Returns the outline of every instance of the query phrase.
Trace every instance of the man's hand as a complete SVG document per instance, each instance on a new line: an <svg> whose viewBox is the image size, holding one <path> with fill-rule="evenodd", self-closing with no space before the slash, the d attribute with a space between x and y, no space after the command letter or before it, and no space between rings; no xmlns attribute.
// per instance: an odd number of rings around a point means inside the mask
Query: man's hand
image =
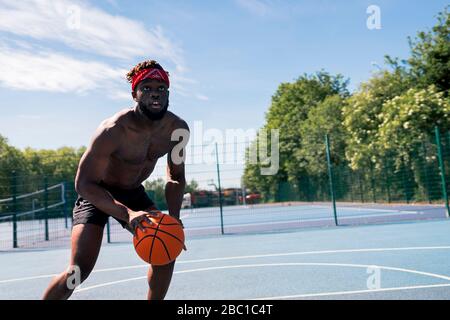
<svg viewBox="0 0 450 320"><path fill-rule="evenodd" d="M129 224L128 222L129 227L133 233L134 234L137 227L139 227L140 230L145 233L146 232L144 227L141 223L145 221L151 225L156 225L151 221L150 217L159 217L159 212L155 210L150 210L148 211L130 211L129 214Z"/></svg>

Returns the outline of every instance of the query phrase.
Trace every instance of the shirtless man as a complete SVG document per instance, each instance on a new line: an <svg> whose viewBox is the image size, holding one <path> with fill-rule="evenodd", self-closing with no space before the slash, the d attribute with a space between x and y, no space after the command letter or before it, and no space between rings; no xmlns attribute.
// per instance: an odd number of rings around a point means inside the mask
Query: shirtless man
<svg viewBox="0 0 450 320"><path fill-rule="evenodd" d="M44 293L43 299L69 299L74 289L69 284L76 266L79 270L81 283L87 278L94 267L102 242L103 230L109 216L113 217L125 228L132 232L138 227L145 231L141 224L145 220L151 224L149 217L158 215L154 204L147 196L141 183L147 179L153 171L158 159L167 154L167 181L165 192L169 214L179 219L179 215L185 186L184 148L189 138L189 129L185 121L167 110L169 102L169 80L167 72L154 60L139 63L127 75L127 79L132 85L132 95L137 104L134 108L122 110L110 118L102 122L96 131L89 146L80 161L75 181L75 189L79 195L73 211L72 250L69 268L54 278ZM150 266L148 273L149 292L148 299L164 299L171 280L175 262L164 266Z"/></svg>

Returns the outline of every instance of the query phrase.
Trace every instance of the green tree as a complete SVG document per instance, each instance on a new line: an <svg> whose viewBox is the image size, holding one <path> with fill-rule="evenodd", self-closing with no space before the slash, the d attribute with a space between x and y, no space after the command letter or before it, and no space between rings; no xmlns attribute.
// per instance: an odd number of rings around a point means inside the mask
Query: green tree
<svg viewBox="0 0 450 320"><path fill-rule="evenodd" d="M415 83L421 88L426 88L430 85L435 85L438 91L445 91L447 95L450 88L450 13L447 6L443 11L438 14L436 24L430 31L424 32L419 32L414 40L409 37L411 52L411 56L407 61L411 69L411 74Z"/></svg>
<svg viewBox="0 0 450 320"><path fill-rule="evenodd" d="M296 152L302 148L303 134L302 126L308 118L309 112L329 96L338 95L344 97L348 96L347 85L349 80L345 80L342 75L333 76L324 71L311 75L302 75L293 83L282 83L273 96L271 105L266 115L266 124L261 128L269 133L271 129L279 129L279 152L280 168L277 174L265 176L261 175L259 164L250 163L247 159L246 166L244 172L244 184L253 191L261 192L265 200L269 201L277 198L278 186L280 182L290 182L295 188L299 178L305 174L304 161L303 157L297 157L293 156ZM268 150L270 150L270 142L258 141L268 145Z"/></svg>
<svg viewBox="0 0 450 320"><path fill-rule="evenodd" d="M252 162L249 155L252 149L256 149L257 141L254 141L251 143L251 147L246 150L246 162L244 170L243 179L244 184L245 188L250 190L251 193L259 193L263 196L263 201L267 202L276 200L276 195L278 190L278 186L279 182L287 180L287 175L285 174L285 170L280 169L276 175L261 175L260 164Z"/></svg>
<svg viewBox="0 0 450 320"><path fill-rule="evenodd" d="M410 79L403 69L398 68L393 71L384 71L377 74L372 78L366 82L361 84L359 90L352 95L348 100L343 110L343 123L348 135L346 154L347 159L349 160L353 169L356 169L367 166L378 152L376 149L376 136L382 120L379 115L380 115L384 102L394 98L409 89L410 85Z"/></svg>
<svg viewBox="0 0 450 320"><path fill-rule="evenodd" d="M167 210L167 205L165 195L165 187L166 183L164 179L162 178L158 178L158 179L151 181L147 181L144 183L144 187L149 195L152 199L156 205L158 209L163 210Z"/></svg>
<svg viewBox="0 0 450 320"><path fill-rule="evenodd" d="M12 172L15 171L18 178L27 176L26 165L26 160L23 156L20 150L14 147L9 145L7 138L0 135L0 198L9 197L12 193ZM18 184L17 187L17 192L20 192L23 186Z"/></svg>
<svg viewBox="0 0 450 320"><path fill-rule="evenodd" d="M327 197L329 192L328 182L328 170L326 158L326 152L325 135L328 134L330 139L331 159L334 167L347 167L347 162L345 157L346 139L346 132L342 124L343 119L342 112L346 99L339 95L333 95L327 97L315 107L309 111L307 121L306 119L301 128L302 143L300 148L293 154L303 168L305 173L298 180L298 193L302 199L310 200L323 198ZM341 188L342 192L346 191Z"/></svg>
<svg viewBox="0 0 450 320"><path fill-rule="evenodd" d="M408 182L410 197L414 196L418 201L437 197L435 193L430 193L430 180L438 181L437 171L425 168L436 168L436 158L428 156L430 151L436 153L436 148L434 144L434 129L436 125L444 132L450 129L450 99L444 97L444 93L438 90L436 86L432 85L425 89L411 88L403 94L384 103L380 117L382 121L377 134L377 142L379 153L375 158L378 167L389 165L397 172L402 172L401 176L405 174ZM405 189L403 183L400 188Z"/></svg>
<svg viewBox="0 0 450 320"><path fill-rule="evenodd" d="M379 146L378 150L382 151L379 156L389 153L397 155L397 159L409 160L412 153L417 151L418 146L425 140L429 139L433 134L433 130L436 125L443 131L450 130L450 98L445 98L443 91L439 92L436 86L432 85L425 89L412 88L403 94L392 99L384 103L382 111L379 116L382 121L377 134L377 142Z"/></svg>
<svg viewBox="0 0 450 320"><path fill-rule="evenodd" d="M84 147L77 149L66 147L60 148L56 150L38 150L30 148L26 148L22 151L9 145L7 139L0 135L0 198L6 198L11 196L13 192L12 183L12 172L16 171L16 192L19 194L29 193L44 188L44 178L47 178L49 185L63 182L67 182L66 187L68 188L69 202L73 202L71 196L74 192L73 183L79 160L86 148ZM30 200L26 198L22 201L19 201L19 210L29 210L31 206ZM61 199L61 194L56 192L50 192L49 197L49 201ZM8 211L7 208L0 208L2 212Z"/></svg>
<svg viewBox="0 0 450 320"><path fill-rule="evenodd" d="M63 147L56 150L37 150L30 148L26 148L23 152L24 156L27 160L28 170L31 174L38 176L46 176L51 177L55 180L73 180L76 173L79 161L85 149L84 147L77 149L67 147Z"/></svg>
<svg viewBox="0 0 450 320"><path fill-rule="evenodd" d="M164 178L159 178L152 181L145 181L144 186L147 192L150 197L155 203L158 209L163 210L167 210L167 205L165 195L165 190L166 182ZM186 193L193 192L198 190L198 184L195 180L191 180L186 186L185 191Z"/></svg>
<svg viewBox="0 0 450 320"><path fill-rule="evenodd" d="M343 118L342 111L345 104L345 99L339 95L327 96L321 103L309 111L308 116L301 128L302 143L302 147L296 151L295 156L309 173L314 175L327 173L326 150L324 140L325 135L329 134L332 144L333 149L332 158L334 164L339 165L346 162L345 156L346 140L346 132L342 124Z"/></svg>
<svg viewBox="0 0 450 320"><path fill-rule="evenodd" d="M193 179L188 183L187 184L185 188L185 193L191 193L197 191L199 188L198 182Z"/></svg>

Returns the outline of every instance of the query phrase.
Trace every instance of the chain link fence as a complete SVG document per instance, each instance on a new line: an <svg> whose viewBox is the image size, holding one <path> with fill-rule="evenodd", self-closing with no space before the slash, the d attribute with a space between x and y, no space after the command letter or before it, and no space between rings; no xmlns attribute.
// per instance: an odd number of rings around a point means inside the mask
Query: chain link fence
<svg viewBox="0 0 450 320"><path fill-rule="evenodd" d="M211 151L217 155L216 162L209 165L186 164L186 175L197 182L197 187L189 191L189 195L183 202L181 214L187 236L277 231L307 227L318 227L342 225L383 223L429 219L442 219L449 216L448 193L450 182L450 132L441 132L437 129L420 142L410 147L410 153L401 157L395 152L381 156L358 169L353 169L342 154L337 154L333 144L333 136L323 137L323 171L316 173L303 173L294 181L288 181L275 176L269 189L248 188L243 183L244 164L221 163L218 155L226 153L228 146L218 145ZM11 171L11 178L0 180L0 249L26 248L67 246L70 240L73 207L77 196L73 180L63 181L47 176L20 176ZM111 217L105 231L104 242L130 241L132 236ZM167 210L163 187L156 188L150 184L147 192L161 210ZM164 165L161 170L152 174L152 179L164 179Z"/></svg>

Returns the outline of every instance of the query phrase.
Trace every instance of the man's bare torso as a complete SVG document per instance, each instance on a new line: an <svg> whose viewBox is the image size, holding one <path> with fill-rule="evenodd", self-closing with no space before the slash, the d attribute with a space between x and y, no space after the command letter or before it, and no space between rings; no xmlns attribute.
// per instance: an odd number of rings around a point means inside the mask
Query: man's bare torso
<svg viewBox="0 0 450 320"><path fill-rule="evenodd" d="M117 144L116 149L110 156L106 171L103 178L103 182L107 185L124 189L131 189L137 187L150 176L154 169L158 159L169 153L178 142L176 141L171 141L173 131L180 128L185 128L183 120L168 110L164 118L157 122L153 126L148 124L137 118L132 108L118 112L112 117L103 121L97 131L108 130L120 130L120 140Z"/></svg>

